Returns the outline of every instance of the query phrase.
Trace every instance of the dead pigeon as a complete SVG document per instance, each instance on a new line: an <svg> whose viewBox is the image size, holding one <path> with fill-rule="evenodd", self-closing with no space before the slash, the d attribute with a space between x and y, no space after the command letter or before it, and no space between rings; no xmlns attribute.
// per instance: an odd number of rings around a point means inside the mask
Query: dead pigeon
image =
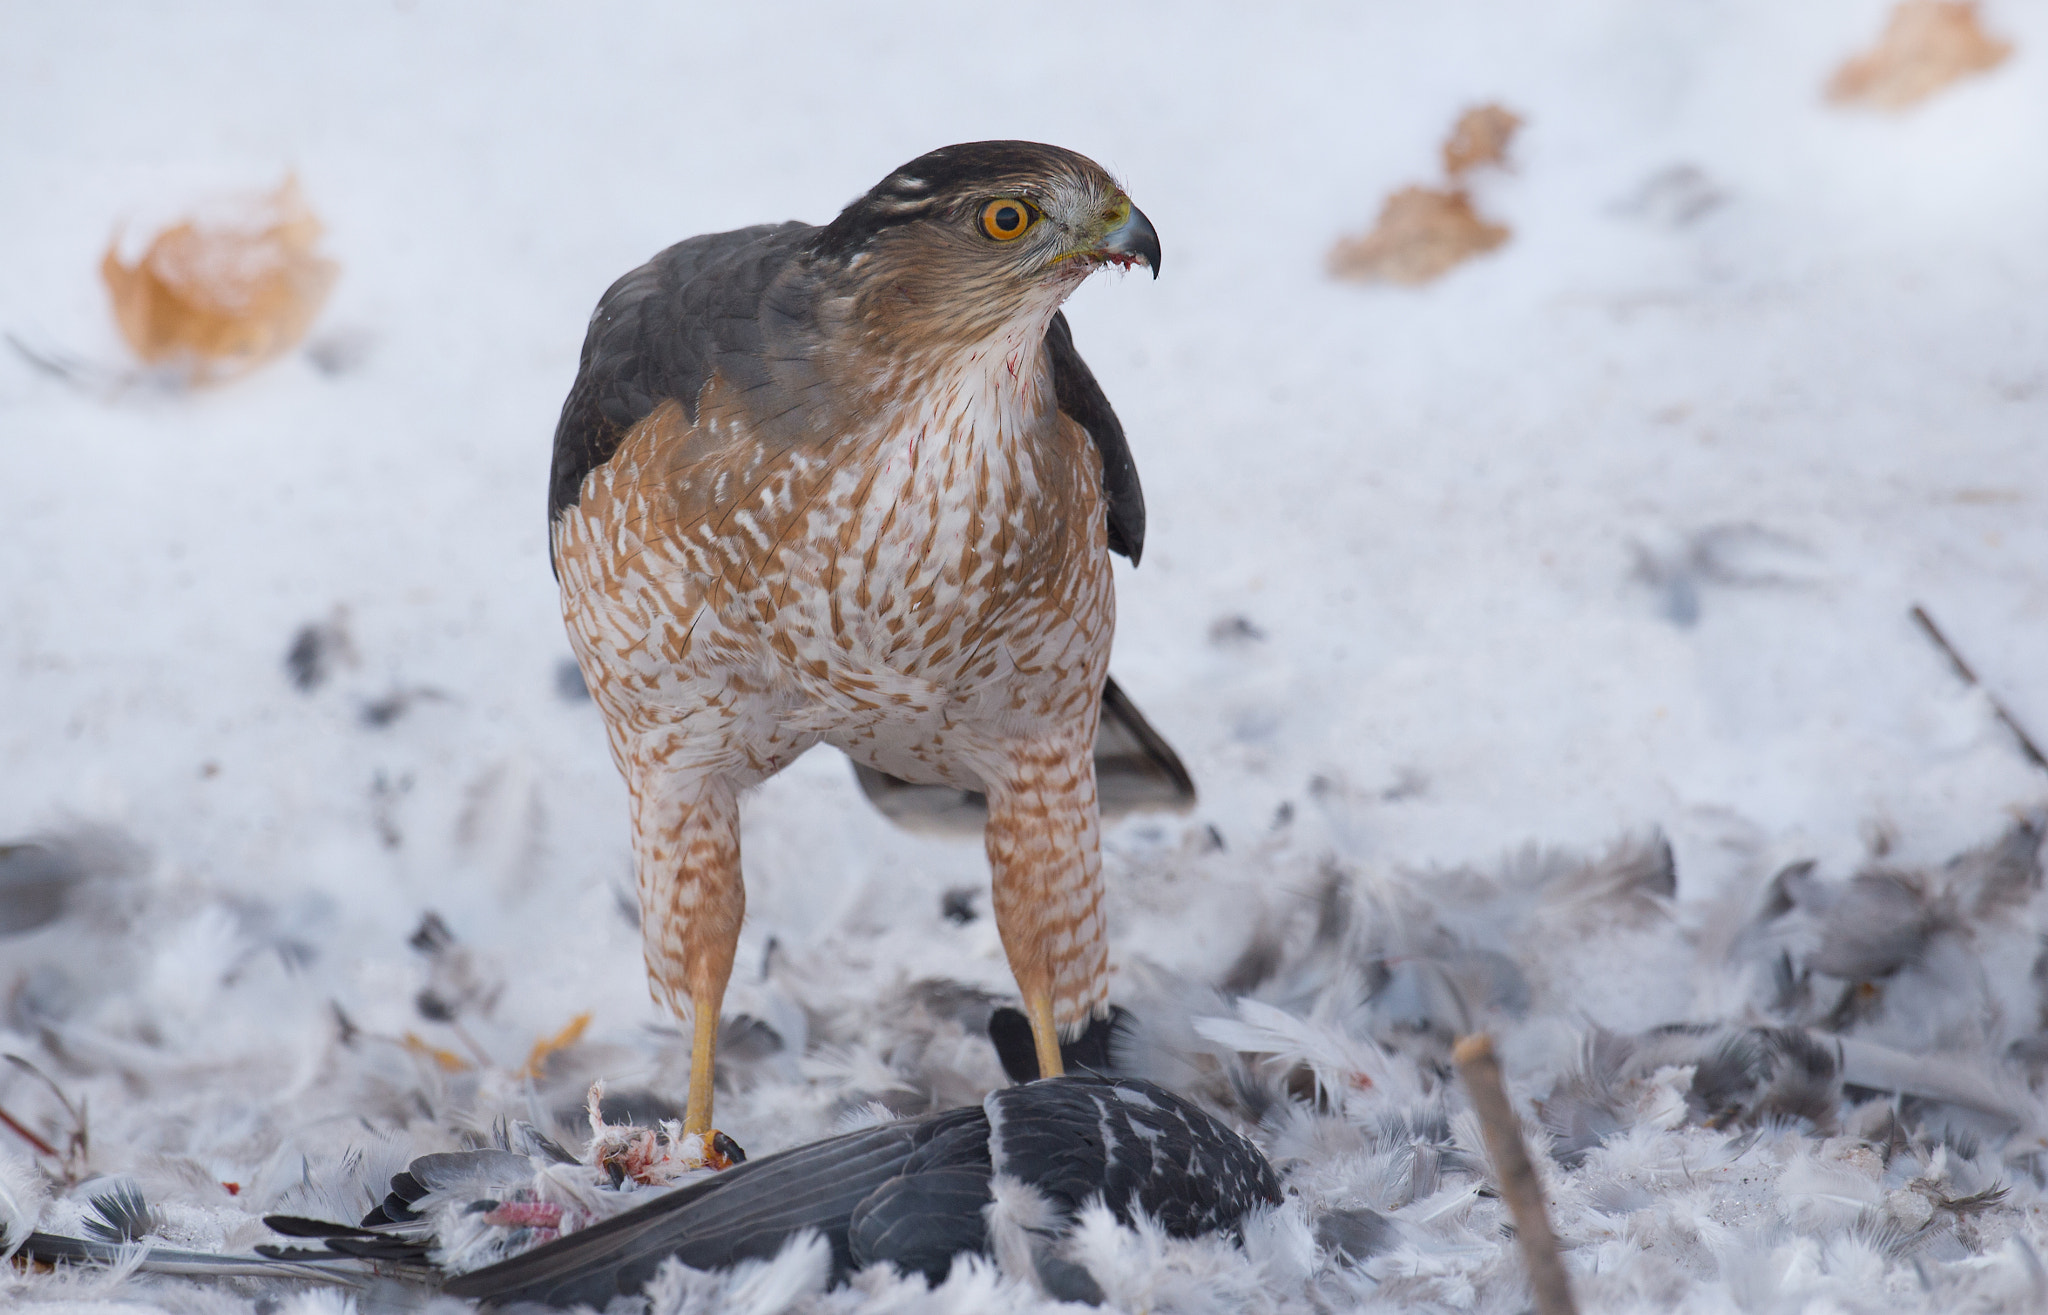
<svg viewBox="0 0 2048 1315"><path fill-rule="evenodd" d="M605 1305L615 1296L637 1294L670 1256L695 1269L716 1269L775 1255L795 1236L814 1229L830 1244L834 1280L879 1261L942 1282L958 1253L988 1254L1019 1240L1049 1292L1088 1300L1093 1281L1051 1251L1086 1203L1099 1198L1125 1224L1142 1212L1176 1238L1237 1231L1250 1211L1282 1201L1279 1179L1259 1149L1191 1104L1152 1083L1080 1074L1003 1088L976 1105L873 1126L741 1164L506 1260L447 1279L443 1291L492 1304ZM428 1248L380 1223L358 1228L280 1219L295 1236L321 1230L334 1252L401 1264L425 1263ZM424 1198L413 1189L464 1175L516 1174L516 1165L472 1153L409 1169L398 1186L408 1211ZM1013 1215L1037 1221L1024 1237L997 1237L987 1209L1001 1194ZM322 1253L278 1250L279 1257L306 1263ZM470 1209L497 1213L507 1206L484 1196ZM1021 1195L1033 1208L1014 1209Z"/></svg>

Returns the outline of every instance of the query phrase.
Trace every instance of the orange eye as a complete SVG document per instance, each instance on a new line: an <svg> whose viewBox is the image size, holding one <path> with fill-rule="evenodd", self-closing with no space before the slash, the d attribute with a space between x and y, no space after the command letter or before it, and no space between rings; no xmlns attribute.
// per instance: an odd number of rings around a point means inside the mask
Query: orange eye
<svg viewBox="0 0 2048 1315"><path fill-rule="evenodd" d="M1004 242L1016 239L1028 230L1038 214L1027 202L1012 198L998 198L987 203L981 214L980 222L982 230L989 238Z"/></svg>

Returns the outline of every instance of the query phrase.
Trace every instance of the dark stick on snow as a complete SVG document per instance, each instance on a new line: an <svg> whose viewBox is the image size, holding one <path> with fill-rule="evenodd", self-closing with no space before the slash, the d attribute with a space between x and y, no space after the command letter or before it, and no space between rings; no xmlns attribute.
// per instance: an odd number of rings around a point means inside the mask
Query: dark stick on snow
<svg viewBox="0 0 2048 1315"><path fill-rule="evenodd" d="M1947 657L1959 677L1970 687L1983 688L1978 676L1921 605L1915 604L1911 611L1912 617L1930 639ZM2048 759L2016 718L2000 700L1987 689L1985 695L1995 715L2015 737L2025 757L2038 768L2048 772Z"/></svg>
<svg viewBox="0 0 2048 1315"><path fill-rule="evenodd" d="M1476 1032L1458 1039L1452 1056L1482 1126L1487 1151L1498 1178L1498 1191L1509 1208L1540 1315L1575 1315L1577 1310L1544 1202L1542 1190L1521 1134L1520 1125L1510 1103L1489 1035Z"/></svg>

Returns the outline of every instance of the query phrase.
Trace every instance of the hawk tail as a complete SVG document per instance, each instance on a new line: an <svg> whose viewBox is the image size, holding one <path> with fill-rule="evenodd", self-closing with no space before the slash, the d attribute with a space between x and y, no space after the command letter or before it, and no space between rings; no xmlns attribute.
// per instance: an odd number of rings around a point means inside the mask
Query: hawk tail
<svg viewBox="0 0 2048 1315"><path fill-rule="evenodd" d="M1196 788L1180 757L1112 677L1106 680L1094 753L1099 804L1104 821L1143 811L1187 812L1197 800ZM987 817L984 795L949 786L915 784L855 762L855 774L866 797L888 819L909 830L928 833L979 834Z"/></svg>

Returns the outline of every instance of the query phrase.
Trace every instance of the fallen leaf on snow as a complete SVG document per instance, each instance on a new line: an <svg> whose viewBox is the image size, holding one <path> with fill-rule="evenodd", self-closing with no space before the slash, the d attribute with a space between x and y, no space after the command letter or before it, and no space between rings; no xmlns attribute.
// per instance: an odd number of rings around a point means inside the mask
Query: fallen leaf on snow
<svg viewBox="0 0 2048 1315"><path fill-rule="evenodd" d="M331 289L339 267L313 252L322 227L301 196L295 180L288 179L277 191L219 216L185 220L159 233L132 266L121 261L117 241L106 251L101 268L123 336L145 363L180 366L198 383L237 376L287 350L303 338Z"/></svg>
<svg viewBox="0 0 2048 1315"><path fill-rule="evenodd" d="M1446 175L1454 179L1461 177L1474 167L1504 165L1513 137L1524 121L1519 116L1496 104L1488 104L1466 111L1460 118L1441 149Z"/></svg>
<svg viewBox="0 0 2048 1315"><path fill-rule="evenodd" d="M1328 257L1331 273L1340 278L1419 285L1435 279L1468 258L1496 249L1509 239L1510 229L1480 218L1465 191L1407 187L1389 196L1373 229L1361 237L1341 239Z"/></svg>
<svg viewBox="0 0 2048 1315"><path fill-rule="evenodd" d="M1329 253L1328 270L1337 278L1418 286L1436 279L1466 259L1499 248L1512 234L1508 227L1484 219L1476 212L1462 179L1476 168L1505 165L1512 139L1524 121L1518 115L1496 104L1485 104L1462 113L1441 149L1448 187L1409 186L1389 195L1371 232L1340 240Z"/></svg>
<svg viewBox="0 0 2048 1315"><path fill-rule="evenodd" d="M2013 51L2011 43L1987 35L1979 24L1976 4L1969 0L1904 0L1892 12L1885 31L1874 48L1845 62L1828 82L1827 95L1832 102L1890 109L1908 108L1963 77L1999 66Z"/></svg>

